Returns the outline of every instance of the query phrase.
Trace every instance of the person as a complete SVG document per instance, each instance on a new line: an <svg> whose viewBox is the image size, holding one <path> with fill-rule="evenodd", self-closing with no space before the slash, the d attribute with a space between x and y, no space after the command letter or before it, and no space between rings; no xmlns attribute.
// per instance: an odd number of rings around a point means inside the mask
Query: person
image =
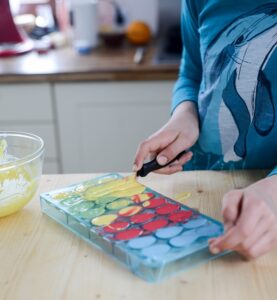
<svg viewBox="0 0 277 300"><path fill-rule="evenodd" d="M160 165L165 165L183 151L188 150L179 160L161 169L159 173L170 174L184 170L205 170L264 169L274 169L267 177L256 182L247 187L230 191L224 196L222 211L225 231L222 236L209 240L210 251L215 254L225 250L234 250L248 258L256 258L268 252L277 245L277 218L276 214L277 196L277 46L277 1L242 0L237 3L231 0L184 0L182 4L182 27L183 49L179 78L173 91L172 112L170 120L159 130L139 145L135 160L133 170L138 171L147 157L155 155Z"/></svg>

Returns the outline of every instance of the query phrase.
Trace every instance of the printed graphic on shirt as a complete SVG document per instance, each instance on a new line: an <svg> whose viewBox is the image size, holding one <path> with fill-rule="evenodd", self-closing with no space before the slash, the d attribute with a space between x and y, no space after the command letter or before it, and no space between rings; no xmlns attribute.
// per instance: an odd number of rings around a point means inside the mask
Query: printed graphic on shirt
<svg viewBox="0 0 277 300"><path fill-rule="evenodd" d="M205 133L205 128L214 134L202 134L199 141L200 147L206 152L210 152L219 155L224 154L224 162L239 161L246 157L247 151L246 139L250 128L254 128L257 134L264 137L269 135L274 126L276 119L271 83L267 75L266 70L269 63L273 65L272 59L277 53L277 3L271 3L259 7L237 18L220 32L208 47L204 58L203 69L203 78L199 100L199 104L202 132ZM219 139L222 147L216 146ZM218 119L213 118L217 112Z"/></svg>

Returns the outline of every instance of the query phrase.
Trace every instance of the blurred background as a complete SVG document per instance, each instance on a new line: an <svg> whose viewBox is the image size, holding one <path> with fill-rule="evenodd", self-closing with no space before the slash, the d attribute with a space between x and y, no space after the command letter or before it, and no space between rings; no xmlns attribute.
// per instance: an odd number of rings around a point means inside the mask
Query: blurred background
<svg viewBox="0 0 277 300"><path fill-rule="evenodd" d="M162 126L169 119L172 89L177 77L182 48L180 33L180 18L181 0L13 0L0 0L0 131L11 130L33 133L42 137L46 145L44 173L70 173L131 171L134 157L138 143Z"/></svg>

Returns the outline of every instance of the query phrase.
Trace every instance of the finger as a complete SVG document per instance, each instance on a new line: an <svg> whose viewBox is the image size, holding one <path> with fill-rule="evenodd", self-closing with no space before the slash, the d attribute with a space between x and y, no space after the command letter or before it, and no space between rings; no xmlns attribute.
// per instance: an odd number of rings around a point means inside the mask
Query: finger
<svg viewBox="0 0 277 300"><path fill-rule="evenodd" d="M259 221L257 225L253 231L253 234L251 235L242 242L237 249L240 253L240 251L246 252L263 237L266 233L274 228L275 218L276 217L272 214L273 215L267 214L269 215L266 215L262 218Z"/></svg>
<svg viewBox="0 0 277 300"><path fill-rule="evenodd" d="M188 148L188 146L184 138L177 136L177 137L173 142L160 152L158 156L157 155L157 160L160 165L165 165L170 161L171 161L177 157L180 153Z"/></svg>
<svg viewBox="0 0 277 300"><path fill-rule="evenodd" d="M171 132L161 132L157 134L152 136L152 137L140 144L135 157L135 163L134 161L133 171L137 171L141 168L143 164L145 159L147 158L149 154L153 152L157 152L158 150L163 149L173 142L177 137L177 134L175 134Z"/></svg>
<svg viewBox="0 0 277 300"><path fill-rule="evenodd" d="M183 166L179 164L174 164L176 165L171 165L161 169L155 171L155 173L160 174L166 175L170 175L175 173L180 172L183 170Z"/></svg>
<svg viewBox="0 0 277 300"><path fill-rule="evenodd" d="M190 151L188 152L182 156L182 157L178 159L178 163L182 165L186 164L188 162L192 159L193 155L194 154Z"/></svg>
<svg viewBox="0 0 277 300"><path fill-rule="evenodd" d="M234 249L251 235L254 227L255 229L257 225L262 216L257 210L255 206L251 206L246 208L243 208L242 213L238 220L237 224L232 227L222 236L216 239L216 240L211 246L211 251L214 253L224 251L228 249Z"/></svg>
<svg viewBox="0 0 277 300"><path fill-rule="evenodd" d="M274 246L274 243L275 235L273 231L269 231L261 237L249 250L244 253L243 253L246 257L250 259L254 259L259 257L265 254L271 250Z"/></svg>
<svg viewBox="0 0 277 300"><path fill-rule="evenodd" d="M166 174L168 175L182 171L183 171L183 165L189 161L190 161L193 155L193 153L191 152L189 152L185 154L178 160L175 160L173 163L168 166L155 171L155 173L160 174Z"/></svg>
<svg viewBox="0 0 277 300"><path fill-rule="evenodd" d="M157 173L163 173L163 174L168 172L173 166L177 166L181 167L181 171L183 169L183 165L192 159L193 155L193 153L191 152L189 152L185 154L179 159L174 161L169 165L165 167L155 171Z"/></svg>
<svg viewBox="0 0 277 300"><path fill-rule="evenodd" d="M224 226L226 231L232 226L234 225L239 215L240 211L241 202L243 197L243 191L239 190L234 190L232 191L231 191L226 194L225 195L223 199L222 212L224 222Z"/></svg>
<svg viewBox="0 0 277 300"><path fill-rule="evenodd" d="M248 253L253 246L269 231L272 230L273 221L270 217L266 216L261 219L260 220L250 236L243 241L243 242L233 249L235 251L241 254L246 258L248 259L249 257Z"/></svg>

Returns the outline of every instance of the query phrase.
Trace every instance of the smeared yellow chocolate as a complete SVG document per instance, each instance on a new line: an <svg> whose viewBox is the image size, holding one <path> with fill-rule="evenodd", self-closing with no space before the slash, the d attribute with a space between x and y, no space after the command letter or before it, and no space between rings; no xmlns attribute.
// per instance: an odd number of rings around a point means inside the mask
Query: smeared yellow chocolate
<svg viewBox="0 0 277 300"><path fill-rule="evenodd" d="M181 202L185 200L186 200L191 197L191 193L189 192L184 192L180 193L176 195L175 196L174 198L179 201Z"/></svg>
<svg viewBox="0 0 277 300"><path fill-rule="evenodd" d="M71 197L75 194L71 192L60 192L62 193L58 193L52 196L54 198L52 199L59 200L63 200Z"/></svg>
<svg viewBox="0 0 277 300"><path fill-rule="evenodd" d="M93 225L98 226L107 226L111 224L117 217L117 215L113 214L108 214L110 215L105 215L94 218L91 222Z"/></svg>
<svg viewBox="0 0 277 300"><path fill-rule="evenodd" d="M138 206L131 206L123 208L117 213L121 216L128 217L134 215L138 213L142 210L142 207Z"/></svg>
<svg viewBox="0 0 277 300"><path fill-rule="evenodd" d="M97 186L92 186L86 189L82 196L85 199L90 201L94 201L101 197L108 196L112 196L120 198L121 197L129 197L136 194L142 193L145 189L145 187L137 182L133 176L129 176L131 177L122 178L111 181L108 182Z"/></svg>

